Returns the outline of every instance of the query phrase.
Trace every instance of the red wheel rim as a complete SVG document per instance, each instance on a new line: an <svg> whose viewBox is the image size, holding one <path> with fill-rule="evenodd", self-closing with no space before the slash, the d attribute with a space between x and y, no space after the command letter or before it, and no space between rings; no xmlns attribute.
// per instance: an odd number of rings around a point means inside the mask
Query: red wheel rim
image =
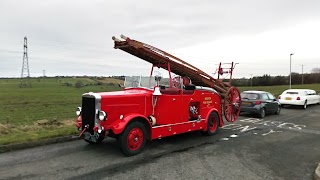
<svg viewBox="0 0 320 180"><path fill-rule="evenodd" d="M224 113L226 120L230 122L234 122L238 117L240 113L241 101L240 93L238 89L234 87L231 87L227 92L225 97L224 104Z"/></svg>
<svg viewBox="0 0 320 180"><path fill-rule="evenodd" d="M209 124L209 128L210 132L215 132L215 130L216 130L218 125L218 121L216 117L212 116L214 117L210 117L212 118L208 120L212 122L210 123Z"/></svg>
<svg viewBox="0 0 320 180"><path fill-rule="evenodd" d="M139 149L143 142L144 137L142 129L138 127L136 127L132 129L129 133L127 138L127 142L129 150L134 150L132 151Z"/></svg>

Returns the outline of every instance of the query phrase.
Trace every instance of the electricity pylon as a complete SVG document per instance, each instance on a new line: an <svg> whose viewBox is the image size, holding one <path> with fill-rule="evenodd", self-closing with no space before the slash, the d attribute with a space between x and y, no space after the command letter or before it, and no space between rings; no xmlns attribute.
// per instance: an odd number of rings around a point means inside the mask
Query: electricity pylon
<svg viewBox="0 0 320 180"><path fill-rule="evenodd" d="M29 69L28 56L28 50L27 41L27 37L24 37L24 48L23 59L21 75L21 79L20 88L25 87L33 87L31 86L30 75Z"/></svg>

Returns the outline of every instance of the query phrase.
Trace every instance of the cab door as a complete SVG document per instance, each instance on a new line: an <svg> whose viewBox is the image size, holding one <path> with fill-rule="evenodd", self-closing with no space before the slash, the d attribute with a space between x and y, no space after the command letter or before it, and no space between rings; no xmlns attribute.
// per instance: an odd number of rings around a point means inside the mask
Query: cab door
<svg viewBox="0 0 320 180"><path fill-rule="evenodd" d="M155 116L157 120L157 124L160 125L173 124L181 122L182 108L182 96L181 94L173 95L167 94L163 94L159 96L158 96L156 101L155 112Z"/></svg>

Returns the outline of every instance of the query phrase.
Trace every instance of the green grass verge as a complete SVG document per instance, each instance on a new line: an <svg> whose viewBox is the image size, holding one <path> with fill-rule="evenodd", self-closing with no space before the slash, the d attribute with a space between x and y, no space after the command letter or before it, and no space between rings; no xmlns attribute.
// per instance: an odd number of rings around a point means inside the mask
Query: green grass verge
<svg viewBox="0 0 320 180"><path fill-rule="evenodd" d="M44 139L62 136L71 135L79 133L77 129L76 129L74 125L67 125L65 126L58 126L60 127L54 126L48 127L40 129L26 131L22 131L17 129L12 129L10 133L8 134L4 134L0 136L0 144L3 145L11 144L16 143L30 142L39 140Z"/></svg>

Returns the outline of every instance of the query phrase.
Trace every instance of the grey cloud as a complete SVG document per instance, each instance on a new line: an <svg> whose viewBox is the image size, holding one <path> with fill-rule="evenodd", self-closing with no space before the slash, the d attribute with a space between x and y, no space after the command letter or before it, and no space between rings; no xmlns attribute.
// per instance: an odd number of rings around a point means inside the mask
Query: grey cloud
<svg viewBox="0 0 320 180"><path fill-rule="evenodd" d="M257 1L253 0L240 1L236 0L220 1L216 0L196 1L187 1L183 0L173 1L166 0L162 1L104 1L100 0L92 1L79 0L75 1L52 0L48 1L36 0L31 1L15 0L5 0L0 2L0 40L0 76L19 76L22 60L22 50L23 36L27 36L29 40L29 51L30 71L34 73L40 72L45 69L53 75L73 74L93 74L106 75L139 73L143 69L151 67L146 63L141 62L133 57L113 48L112 36L124 34L135 39L143 41L168 51L201 43L205 41L212 41L232 35L253 34L283 27L310 19L319 20L320 12L320 1L316 0L305 1L297 0L286 1L272 0ZM21 51L21 54L16 54L16 51ZM8 47L8 43L15 44ZM87 68L89 63L92 68Z"/></svg>

